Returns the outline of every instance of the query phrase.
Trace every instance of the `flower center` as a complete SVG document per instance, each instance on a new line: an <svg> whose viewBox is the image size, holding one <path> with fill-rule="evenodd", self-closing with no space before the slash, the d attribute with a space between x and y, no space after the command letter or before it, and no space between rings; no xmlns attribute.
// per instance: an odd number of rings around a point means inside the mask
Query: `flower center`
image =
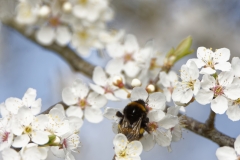
<svg viewBox="0 0 240 160"><path fill-rule="evenodd" d="M132 61L133 59L132 54L128 53L127 52L124 56L124 61L125 63L129 61Z"/></svg>
<svg viewBox="0 0 240 160"><path fill-rule="evenodd" d="M9 136L10 132L4 132L4 134L2 136L2 142L3 142L7 141Z"/></svg>
<svg viewBox="0 0 240 160"><path fill-rule="evenodd" d="M105 88L104 86L105 94L107 93L109 93L113 94L113 90L110 86L106 86Z"/></svg>
<svg viewBox="0 0 240 160"><path fill-rule="evenodd" d="M49 24L53 27L57 27L60 23L60 21L58 17L53 17L49 19Z"/></svg>
<svg viewBox="0 0 240 160"><path fill-rule="evenodd" d="M89 0L78 0L79 3L83 5L86 5L88 1Z"/></svg>
<svg viewBox="0 0 240 160"><path fill-rule="evenodd" d="M194 80L186 82L187 87L193 90L194 90L194 85L196 81L197 80Z"/></svg>
<svg viewBox="0 0 240 160"><path fill-rule="evenodd" d="M218 85L213 88L212 89L213 93L214 91L214 96L216 97L223 94L224 92L223 91L223 87L219 85Z"/></svg>
<svg viewBox="0 0 240 160"><path fill-rule="evenodd" d="M234 101L234 105L240 105L240 98L238 98L238 99Z"/></svg>
<svg viewBox="0 0 240 160"><path fill-rule="evenodd" d="M63 148L67 148L67 140L65 138L63 141L63 142L62 146L63 144Z"/></svg>
<svg viewBox="0 0 240 160"><path fill-rule="evenodd" d="M119 152L119 156L123 158L126 157L127 153L126 155L126 150L121 151Z"/></svg>
<svg viewBox="0 0 240 160"><path fill-rule="evenodd" d="M78 32L78 35L79 39L86 40L88 37L88 35L86 31L82 31Z"/></svg>
<svg viewBox="0 0 240 160"><path fill-rule="evenodd" d="M33 131L32 130L31 126L26 126L24 129L24 133L29 134Z"/></svg>
<svg viewBox="0 0 240 160"><path fill-rule="evenodd" d="M87 101L85 99L80 99L82 100L79 100L78 104L83 110L87 105L88 104Z"/></svg>
<svg viewBox="0 0 240 160"><path fill-rule="evenodd" d="M206 63L206 67L209 67L214 68L214 62L211 60L210 60Z"/></svg>
<svg viewBox="0 0 240 160"><path fill-rule="evenodd" d="M149 127L151 131L155 131L158 127L157 123L155 122L150 122L149 124L148 122L148 127Z"/></svg>

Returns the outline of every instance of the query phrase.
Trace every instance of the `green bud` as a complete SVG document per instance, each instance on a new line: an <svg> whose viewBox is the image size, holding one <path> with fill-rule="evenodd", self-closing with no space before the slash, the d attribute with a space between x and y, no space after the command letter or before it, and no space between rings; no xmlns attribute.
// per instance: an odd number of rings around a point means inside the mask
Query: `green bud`
<svg viewBox="0 0 240 160"><path fill-rule="evenodd" d="M190 48L192 44L192 38L193 37L189 36L188 37L181 41L179 45L178 45L176 49L172 48L167 54L166 57L170 63L170 64L174 65L174 63L175 63L182 58L194 52L193 50L190 50Z"/></svg>
<svg viewBox="0 0 240 160"><path fill-rule="evenodd" d="M49 140L47 144L51 146L51 143L52 145L55 141L56 137L56 135L49 135L48 138L49 136Z"/></svg>

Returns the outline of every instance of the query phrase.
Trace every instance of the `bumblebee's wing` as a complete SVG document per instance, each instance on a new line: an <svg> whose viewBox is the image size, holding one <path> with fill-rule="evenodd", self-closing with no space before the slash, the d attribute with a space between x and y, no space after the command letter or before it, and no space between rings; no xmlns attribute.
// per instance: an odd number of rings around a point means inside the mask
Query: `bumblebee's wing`
<svg viewBox="0 0 240 160"><path fill-rule="evenodd" d="M123 133L127 138L129 141L138 140L141 138L143 133L142 134L141 127L142 117L136 122L131 125L128 120L124 117L121 124L119 124L118 130L119 128L119 133Z"/></svg>

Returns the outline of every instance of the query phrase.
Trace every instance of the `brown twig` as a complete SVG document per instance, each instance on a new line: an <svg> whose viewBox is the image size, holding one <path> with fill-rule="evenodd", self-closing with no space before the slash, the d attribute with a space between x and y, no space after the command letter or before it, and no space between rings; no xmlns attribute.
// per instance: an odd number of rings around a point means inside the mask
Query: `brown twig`
<svg viewBox="0 0 240 160"><path fill-rule="evenodd" d="M42 47L48 50L52 51L58 55L70 65L74 71L80 72L89 77L92 77L92 72L94 68L95 67L91 64L87 62L80 57L72 50L68 47L62 47L58 45L55 43L52 44L48 46L46 46L41 45ZM33 42L38 45L40 45L38 42L37 41L34 34L30 34L30 35L25 32L25 28L24 27L19 25L12 21L7 21L2 23L18 31L19 33Z"/></svg>
<svg viewBox="0 0 240 160"><path fill-rule="evenodd" d="M228 146L233 147L235 139L228 136L220 132L210 125L203 123L199 122L196 120L192 118L185 116L184 115L182 122L182 123L185 127L187 129L193 132L210 140L216 143L220 146Z"/></svg>
<svg viewBox="0 0 240 160"><path fill-rule="evenodd" d="M187 129L214 142L218 144L220 146L229 146L233 147L235 139L228 136L220 132L214 128L214 120L215 114L211 112L209 119L205 122L207 123L201 123L197 121L192 118L185 116L183 122L182 122L186 129ZM57 54L61 56L65 61L67 61L70 66L76 71L80 72L84 74L88 77L92 77L92 74L94 67L93 65L87 62L81 58L73 51L70 48L66 47L62 47L56 44L53 44L49 46L41 46L47 49L53 51ZM5 24L11 27L16 30L24 36L31 40L35 43L39 45L40 45L36 40L34 35L30 35L26 34L24 28L21 27L12 22L5 22ZM48 113L53 106L43 112L41 112L45 114Z"/></svg>

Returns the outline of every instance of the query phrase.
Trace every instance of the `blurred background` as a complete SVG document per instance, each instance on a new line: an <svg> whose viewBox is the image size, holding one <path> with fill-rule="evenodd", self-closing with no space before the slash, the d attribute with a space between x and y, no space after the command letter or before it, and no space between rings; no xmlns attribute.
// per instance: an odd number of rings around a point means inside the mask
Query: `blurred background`
<svg viewBox="0 0 240 160"><path fill-rule="evenodd" d="M115 20L108 24L110 28L121 29L125 29L126 33L130 33L136 35L141 45L150 39L154 39L159 49L162 53L166 53L171 47L175 47L181 40L189 35L193 37L193 44L192 48L196 51L199 46L216 49L225 47L230 49L232 57L240 55L239 45L240 39L240 1L236 0L227 1L221 0L201 0L203 1L184 0L113 0L112 5L115 11ZM86 82L90 80L80 74L73 73L67 63L54 53L46 50L26 39L12 29L2 25L0 35L0 102L4 102L8 97L16 97L21 98L25 92L29 87L37 89L37 98L42 98L42 110L44 110L60 101L61 101L61 92L64 87L70 84L75 77L82 77ZM156 145L152 151L144 152L141 156L143 160L193 160L216 160L215 152L218 147L216 144L189 131L184 130L182 140L172 144L172 151L170 154L166 149ZM114 136L111 128L112 122L106 119L99 124L90 124L86 120L80 132L81 145L80 149L80 154L75 154L76 159L89 160L111 160L114 154L112 141ZM226 115L217 115L216 120L216 125L217 129L226 134L233 137L237 137L240 133L240 122L233 122L228 119ZM210 111L209 105L203 106L193 102L187 109L186 114L202 122L206 120ZM94 53L87 60L96 65L104 66L107 62L107 58L101 58ZM107 106L121 108L125 106L127 102L109 102ZM183 59L174 66L174 70L178 71L180 67L188 59ZM49 160L58 160L54 156L49 155ZM190 57L196 57L196 52Z"/></svg>

